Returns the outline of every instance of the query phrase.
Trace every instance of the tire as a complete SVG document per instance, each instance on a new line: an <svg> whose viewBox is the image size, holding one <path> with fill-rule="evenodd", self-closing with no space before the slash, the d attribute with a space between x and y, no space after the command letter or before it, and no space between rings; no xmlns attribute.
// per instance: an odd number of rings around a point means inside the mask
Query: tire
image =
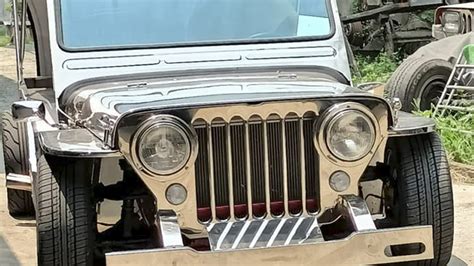
<svg viewBox="0 0 474 266"><path fill-rule="evenodd" d="M400 138L391 143L396 155L395 172L395 180L396 196L395 219L398 226L408 226L431 225L433 229L434 258L433 260L408 263L407 265L446 265L450 260L453 246L454 224L454 212L452 186L448 162L439 136L434 132L427 135ZM422 251L420 245L414 244L400 247L391 251L396 255L417 254Z"/></svg>
<svg viewBox="0 0 474 266"><path fill-rule="evenodd" d="M386 94L389 98L393 98L398 97L401 101L403 111L412 112L415 108L415 103L419 102L419 110L426 110L431 109L432 105L436 105L441 94L451 74L453 67L449 62L441 59L435 59L425 56L421 57L409 57L398 67L389 80L385 88Z"/></svg>
<svg viewBox="0 0 474 266"><path fill-rule="evenodd" d="M93 169L93 162L89 160L76 160L42 156L39 161L38 166L39 172L35 190L37 203L37 249L38 265L93 265L96 226L95 217L95 205L93 199L91 180Z"/></svg>
<svg viewBox="0 0 474 266"><path fill-rule="evenodd" d="M10 113L4 113L2 116L3 151L5 168L5 174L14 173L18 174L29 175L29 169L26 162L29 161L25 157L27 153L26 148L26 141L25 136L20 132L25 132L23 124L15 122ZM35 212L33 202L31 195L32 192L12 189L7 189L7 200L8 210L11 216L18 218L30 216L33 216Z"/></svg>

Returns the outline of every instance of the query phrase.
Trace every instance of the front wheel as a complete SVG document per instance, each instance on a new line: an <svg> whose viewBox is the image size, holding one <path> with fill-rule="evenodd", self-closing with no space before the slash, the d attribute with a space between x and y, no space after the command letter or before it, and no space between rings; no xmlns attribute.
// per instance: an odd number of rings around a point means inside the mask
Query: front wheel
<svg viewBox="0 0 474 266"><path fill-rule="evenodd" d="M35 190L37 209L37 221L38 265L93 265L93 261L95 238L95 207L93 199L92 187L93 161L82 159L67 159L47 156L40 158L38 165L39 174L35 184Z"/></svg>
<svg viewBox="0 0 474 266"><path fill-rule="evenodd" d="M452 186L448 162L439 136L435 132L431 134L391 139L388 145L388 159L390 163L391 172L388 182L392 191L393 198L388 204L387 214L393 221L396 226L408 226L431 225L433 230L434 260L409 263L412 265L446 265L450 260L453 246L454 224L454 212ZM391 251L396 255L418 254L425 248L416 244L401 247Z"/></svg>

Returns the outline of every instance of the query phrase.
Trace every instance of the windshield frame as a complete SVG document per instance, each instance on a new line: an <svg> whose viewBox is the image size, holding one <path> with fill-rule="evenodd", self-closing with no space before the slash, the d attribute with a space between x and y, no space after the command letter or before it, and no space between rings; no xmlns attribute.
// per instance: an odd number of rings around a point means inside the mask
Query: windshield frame
<svg viewBox="0 0 474 266"><path fill-rule="evenodd" d="M54 0L55 10L56 40L60 49L66 52L95 52L106 51L129 50L152 49L167 48L190 47L222 46L229 45L246 45L255 44L280 43L299 42L318 41L331 39L336 33L336 27L333 7L332 6L332 0L325 0L327 9L330 29L329 33L325 35L315 36L287 37L281 38L256 39L254 40L250 39L246 40L227 40L213 41L191 42L168 43L160 44L126 45L119 45L103 47L83 47L77 48L73 47L69 47L64 44L62 23L61 0Z"/></svg>

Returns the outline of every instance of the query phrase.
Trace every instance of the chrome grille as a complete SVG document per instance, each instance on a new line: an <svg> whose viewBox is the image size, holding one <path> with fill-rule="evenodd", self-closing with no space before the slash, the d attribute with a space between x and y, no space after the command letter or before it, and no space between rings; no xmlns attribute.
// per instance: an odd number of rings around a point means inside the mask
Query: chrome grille
<svg viewBox="0 0 474 266"><path fill-rule="evenodd" d="M213 119L211 124L198 118L193 124L199 140L199 153L195 164L197 205L198 219L202 222L225 220L230 218L245 219L250 217L261 218L270 215L277 217L287 215L298 216L304 212L313 213L318 211L319 201L317 195L319 190L318 165L318 156L313 144L313 126L316 116L313 112L307 112L303 117L299 117L295 114L289 114L283 118L277 115L271 115L264 119L255 114L247 121L235 116L228 122L218 118Z"/></svg>

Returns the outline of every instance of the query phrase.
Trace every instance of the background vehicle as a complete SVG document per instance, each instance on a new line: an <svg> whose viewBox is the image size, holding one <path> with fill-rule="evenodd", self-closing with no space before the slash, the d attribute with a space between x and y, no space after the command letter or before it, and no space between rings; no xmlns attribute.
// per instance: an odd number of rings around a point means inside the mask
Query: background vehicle
<svg viewBox="0 0 474 266"><path fill-rule="evenodd" d="M346 1L341 0L337 2L341 8L342 20L345 25L348 37L354 51L369 53L377 53L383 51L389 54L402 50L404 53L411 54L424 45L429 43L433 40L432 33L432 23L430 11L440 6L447 4L457 4L471 1L460 1L456 0L452 1L434 0L412 1L408 0L394 1L368 0Z"/></svg>
<svg viewBox="0 0 474 266"><path fill-rule="evenodd" d="M391 97L397 97L401 99L404 111L413 111L416 102L421 110L426 110L431 108L438 103L439 98L451 74L454 65L465 46L474 43L474 34L472 31L472 12L474 9L474 3L463 4L441 7L435 12L435 24L433 27L433 36L439 40L426 45L410 56L401 64L393 74L386 86L386 92Z"/></svg>
<svg viewBox="0 0 474 266"><path fill-rule="evenodd" d="M445 154L431 120L399 111L397 100L389 101L352 87L343 28L339 20L336 1L264 1L208 0L191 6L188 1L141 1L137 3L110 1L28 1L30 18L35 32L39 78L22 79L22 45L18 45L20 100L12 104L12 120L25 126L18 132L25 142L5 142L6 150L17 150L18 165L29 166L26 172L10 172L7 176L7 188L32 191L37 221L39 265L108 263L125 264L218 264L224 261L230 264L319 263L353 263L368 264L410 261L433 265L444 264L450 259L453 238L453 206L450 175ZM24 30L16 33L17 44Z"/></svg>

